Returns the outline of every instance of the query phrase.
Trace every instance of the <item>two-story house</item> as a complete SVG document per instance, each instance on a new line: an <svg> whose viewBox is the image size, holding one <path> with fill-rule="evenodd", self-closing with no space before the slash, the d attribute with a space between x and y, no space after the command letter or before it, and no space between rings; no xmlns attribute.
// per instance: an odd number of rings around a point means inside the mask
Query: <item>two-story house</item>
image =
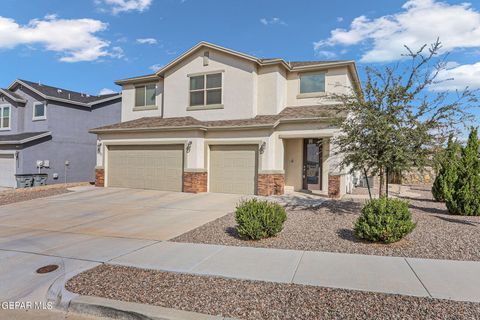
<svg viewBox="0 0 480 320"><path fill-rule="evenodd" d="M113 94L94 96L24 80L16 80L6 89L0 89L0 187L16 187L15 174L48 173L47 183L57 183L87 181L93 181L96 161L96 137L88 132L89 128L115 123L121 120L121 94Z"/></svg>
<svg viewBox="0 0 480 320"><path fill-rule="evenodd" d="M202 41L153 74L116 81L122 88L122 123L90 130L97 135L99 144L96 173L97 185L193 192L216 192L265 195L282 194L286 190L305 190L338 196L348 191L351 185L348 174L337 166L332 156L331 139L339 130L332 125L332 118L338 114L332 106L335 102L328 98L329 93L345 93L360 84L354 61L316 61L288 62L282 59L262 59Z"/></svg>

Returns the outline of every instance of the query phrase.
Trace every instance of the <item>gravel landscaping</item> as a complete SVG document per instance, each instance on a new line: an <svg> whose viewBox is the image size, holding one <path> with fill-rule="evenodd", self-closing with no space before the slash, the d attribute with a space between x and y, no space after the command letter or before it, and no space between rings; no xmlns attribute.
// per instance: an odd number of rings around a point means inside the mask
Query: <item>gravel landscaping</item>
<svg viewBox="0 0 480 320"><path fill-rule="evenodd" d="M325 201L319 207L308 210L288 209L288 217L282 232L277 237L256 241L241 240L235 232L235 220L233 212L227 215L173 239L172 241L183 242L216 244L291 249L317 251L323 251L409 257L480 261L480 217L469 217L449 215L444 204L433 201L429 186L412 186L404 199L409 200L414 222L418 223L416 229L404 239L396 243L386 245L369 243L356 239L353 230L353 226L360 213L363 200L359 199L331 201ZM366 192L358 187L355 192L359 195ZM413 193L417 197L410 197Z"/></svg>
<svg viewBox="0 0 480 320"><path fill-rule="evenodd" d="M69 184L61 184L44 186L31 188L21 189L13 189L4 191L0 191L0 206L18 202L26 201L65 193L69 192L68 188L81 185L88 185L88 183L71 183Z"/></svg>
<svg viewBox="0 0 480 320"><path fill-rule="evenodd" d="M124 301L142 303L183 310L243 319L371 319L480 319L480 304L434 299L326 288L300 285L229 279L216 277L181 274L118 266L102 265L78 275L67 282L66 287L69 291L84 295L96 296Z"/></svg>

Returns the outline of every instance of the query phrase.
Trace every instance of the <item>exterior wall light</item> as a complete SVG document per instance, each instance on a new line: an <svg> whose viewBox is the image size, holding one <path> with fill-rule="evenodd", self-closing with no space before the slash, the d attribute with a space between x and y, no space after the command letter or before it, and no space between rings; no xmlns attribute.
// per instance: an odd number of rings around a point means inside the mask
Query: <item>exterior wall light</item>
<svg viewBox="0 0 480 320"><path fill-rule="evenodd" d="M259 150L260 154L263 154L265 150L266 146L266 142L265 141L260 145Z"/></svg>
<svg viewBox="0 0 480 320"><path fill-rule="evenodd" d="M192 141L188 141L186 145L186 153L189 153L191 151Z"/></svg>

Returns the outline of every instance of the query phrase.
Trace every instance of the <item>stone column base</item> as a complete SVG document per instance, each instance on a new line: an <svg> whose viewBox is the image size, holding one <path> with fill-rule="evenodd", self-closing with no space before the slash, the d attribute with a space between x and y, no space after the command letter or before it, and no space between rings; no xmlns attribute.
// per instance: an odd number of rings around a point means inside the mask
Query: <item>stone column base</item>
<svg viewBox="0 0 480 320"><path fill-rule="evenodd" d="M276 195L280 195L284 194L285 178L284 174L258 174L258 192L257 190L258 195L265 196Z"/></svg>
<svg viewBox="0 0 480 320"><path fill-rule="evenodd" d="M340 187L341 183L340 180L341 176L339 175L329 175L328 182L328 196L331 198L339 198L340 196Z"/></svg>
<svg viewBox="0 0 480 320"><path fill-rule="evenodd" d="M207 192L207 176L208 178L207 172L184 172L183 175L183 191L185 192L192 193L196 193Z"/></svg>
<svg viewBox="0 0 480 320"><path fill-rule="evenodd" d="M104 187L104 174L105 176L104 169L102 168L96 168L95 171L95 186L98 187Z"/></svg>

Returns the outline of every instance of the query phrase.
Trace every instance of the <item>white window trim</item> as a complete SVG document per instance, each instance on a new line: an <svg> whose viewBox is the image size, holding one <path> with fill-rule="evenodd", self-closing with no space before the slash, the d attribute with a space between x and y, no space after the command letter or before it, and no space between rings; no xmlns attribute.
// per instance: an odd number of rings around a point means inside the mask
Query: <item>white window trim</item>
<svg viewBox="0 0 480 320"><path fill-rule="evenodd" d="M151 110L156 108L157 106L156 99L157 101L157 84L155 83L147 83L145 84L140 84L135 86L134 89L135 90L134 95L134 110L143 110L141 109L147 110ZM146 87L152 85L155 87L155 104L151 105L147 105L146 103L147 99L146 92ZM142 88L143 87L144 89L144 98L145 104L141 106L137 106L136 103L136 91L138 88Z"/></svg>
<svg viewBox="0 0 480 320"><path fill-rule="evenodd" d="M317 71L313 72L303 73L299 74L298 87L298 92L297 97L300 98L316 97L325 95L326 93L327 72L325 71ZM318 75L323 73L324 77L324 89L325 90L316 92L302 93L301 90L301 79L303 76L307 76Z"/></svg>
<svg viewBox="0 0 480 320"><path fill-rule="evenodd" d="M1 104L0 107L0 131L7 131L11 130L12 116L12 109L10 104ZM3 109L5 108L9 108L9 126L4 128L3 125Z"/></svg>
<svg viewBox="0 0 480 320"><path fill-rule="evenodd" d="M213 71L201 73L189 74L187 75L188 79L188 103L187 110L213 109L219 109L223 108L224 94L224 70L218 71ZM218 90L219 88L221 91L221 99L220 103L214 104L207 104L207 92L210 90ZM214 74L221 74L221 87L207 88L207 75L211 75ZM190 89L190 77L197 77L202 75L204 78L204 89L193 89L195 90ZM191 105L191 92L199 92L204 91L204 101L203 105Z"/></svg>
<svg viewBox="0 0 480 320"><path fill-rule="evenodd" d="M47 118L47 106L46 102L35 102L34 104L33 102L32 115L32 121L39 121L46 120ZM36 117L35 114L35 109L37 105L43 105L44 107L44 116Z"/></svg>

